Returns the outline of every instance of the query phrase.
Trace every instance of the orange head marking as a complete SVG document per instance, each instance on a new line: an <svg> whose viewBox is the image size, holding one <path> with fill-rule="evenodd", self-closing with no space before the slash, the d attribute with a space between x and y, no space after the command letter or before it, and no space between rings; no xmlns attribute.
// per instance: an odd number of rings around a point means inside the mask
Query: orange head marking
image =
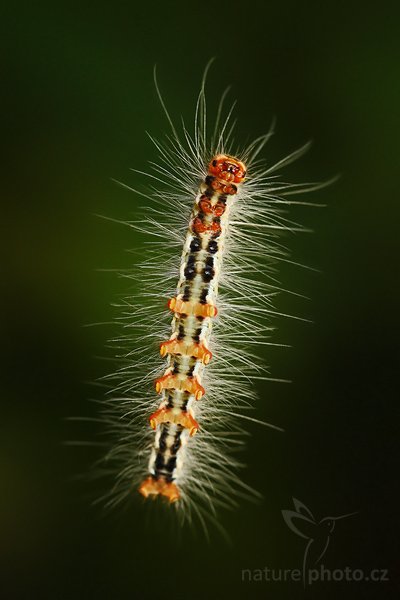
<svg viewBox="0 0 400 600"><path fill-rule="evenodd" d="M238 184L244 181L246 174L246 168L244 163L233 157L221 154L222 155L216 155L211 161L208 168L209 174L226 183L234 183Z"/></svg>

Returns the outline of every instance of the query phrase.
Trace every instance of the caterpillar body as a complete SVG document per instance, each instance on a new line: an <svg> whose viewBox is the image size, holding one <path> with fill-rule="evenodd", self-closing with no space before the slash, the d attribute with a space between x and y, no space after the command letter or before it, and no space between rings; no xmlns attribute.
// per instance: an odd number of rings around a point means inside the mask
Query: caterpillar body
<svg viewBox="0 0 400 600"><path fill-rule="evenodd" d="M196 198L183 250L177 296L169 301L168 306L175 314L172 324L172 335L170 340L161 344L161 355L170 354L166 373L156 381L156 391L164 393L160 408L150 416L150 425L157 431L155 444L152 450L149 468L151 474L142 484L139 489L143 496L162 494L172 502L178 501L180 493L175 481L179 476L180 453L187 442L187 438L197 433L199 426L194 417L196 403L206 392L201 384L204 366L210 362L212 356L209 347L213 318L217 316L217 306L218 284L231 203L246 175L246 169L243 163L228 155L218 155L212 159L208 167L208 173Z"/></svg>
<svg viewBox="0 0 400 600"><path fill-rule="evenodd" d="M220 102L213 129L209 134L206 115L205 74L197 101L193 135L183 126L179 136L156 84L159 98L171 128L171 134L162 142L151 137L158 151L160 161L152 164L152 173L143 173L158 185L147 193L122 185L145 198L144 217L127 224L149 237L145 243L145 254L135 271L126 275L136 283L136 295L125 300L122 317L127 334L118 339L128 347L121 358L123 364L116 373L117 381L104 412L106 422L116 441L102 465L116 476L115 484L107 497L110 506L139 492L145 498L161 497L175 508L183 521L197 515L204 526L206 517L216 520L216 508L237 506L238 497L250 497L256 494L236 473L241 466L235 452L243 446L243 419L258 421L245 413L255 406L254 379L270 379L255 349L262 345L280 345L269 342L270 316L276 314L271 301L280 288L275 276L277 262L287 259L287 251L279 241L280 233L302 229L286 218L284 208L289 202L286 196L316 188L318 184L291 184L277 180L275 172L305 152L306 145L268 168L257 156L273 133L273 128L246 147L236 147L233 142L232 107L223 120L225 92Z"/></svg>

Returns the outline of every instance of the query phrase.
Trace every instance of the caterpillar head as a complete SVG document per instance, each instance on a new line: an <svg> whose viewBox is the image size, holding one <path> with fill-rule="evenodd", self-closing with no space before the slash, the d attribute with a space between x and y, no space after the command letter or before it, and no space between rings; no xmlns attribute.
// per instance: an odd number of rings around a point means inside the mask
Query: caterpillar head
<svg viewBox="0 0 400 600"><path fill-rule="evenodd" d="M228 155L221 154L213 157L213 158L209 164L208 170L209 174L217 178L222 182L239 184L244 181L246 174L246 168L244 163L235 158Z"/></svg>

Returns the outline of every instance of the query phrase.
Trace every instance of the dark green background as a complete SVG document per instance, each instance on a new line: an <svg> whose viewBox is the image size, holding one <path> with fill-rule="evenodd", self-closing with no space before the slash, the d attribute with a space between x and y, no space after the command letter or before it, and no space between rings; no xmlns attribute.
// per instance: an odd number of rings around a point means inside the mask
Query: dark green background
<svg viewBox="0 0 400 600"><path fill-rule="evenodd" d="M2 189L6 274L2 277L3 357L1 439L2 492L0 526L4 598L264 598L381 598L395 596L398 549L398 464L396 457L398 430L398 331L399 107L399 11L395 3L318 2L141 3L15 3L13 8L2 8L2 139L4 145ZM191 118L202 72L211 55L217 58L209 79L209 96L213 104L229 82L238 101L239 139L253 138L267 130L273 114L277 116L277 133L264 154L272 162L313 137L312 150L284 173L294 181L323 179L343 173L336 185L314 194L312 199L327 204L327 208L294 210L293 216L316 233L294 236L289 241L295 260L320 269L320 274L285 265L282 270L282 286L310 295L310 302L289 296L277 298L277 308L312 319L314 325L280 318L274 341L292 344L292 349L270 349L266 355L274 376L293 380L292 385L257 384L261 398L256 415L285 427L285 435L250 425L244 480L262 491L266 499L258 506L243 503L236 513L221 513L221 522L231 536L231 546L214 534L209 544L197 532L184 534L183 542L146 523L146 513L140 502L134 502L128 511L103 518L102 511L89 505L98 487L73 479L90 468L96 450L62 446L64 440L94 438L97 424L84 426L64 421L66 415L96 416L99 407L87 399L100 397L102 391L85 383L109 372L112 365L95 357L113 355L104 346L115 327L83 327L90 323L111 321L116 312L109 305L128 289L128 282L95 269L131 266L132 258L124 249L138 247L141 241L130 229L93 217L94 212L125 220L133 217L140 199L113 184L111 176L136 187L141 182L128 168L144 169L157 154L144 133L146 129L158 136L168 129L155 95L151 70L157 62L160 84L174 117ZM318 518L358 511L358 515L338 523L323 562L328 568L389 568L390 583L346 583L316 584L304 592L299 583L241 583L241 568L300 568L305 542L286 527L279 511L290 508L293 496L303 501Z"/></svg>

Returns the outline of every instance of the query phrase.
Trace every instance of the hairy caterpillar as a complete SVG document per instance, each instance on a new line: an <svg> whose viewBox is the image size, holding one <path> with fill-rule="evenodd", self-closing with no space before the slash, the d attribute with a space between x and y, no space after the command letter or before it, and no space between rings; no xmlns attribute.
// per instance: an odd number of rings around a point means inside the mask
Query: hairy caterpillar
<svg viewBox="0 0 400 600"><path fill-rule="evenodd" d="M273 133L273 128L246 147L235 146L233 140L232 107L223 119L226 91L222 96L211 135L208 130L205 93L206 68L196 106L193 135L183 123L180 137L156 85L157 92L172 132L162 143L150 136L158 151L159 163L152 163L152 173L142 173L158 185L147 194L125 186L146 199L144 217L127 224L148 236L142 261L128 277L135 281L137 295L126 300L122 317L127 334L121 338L127 345L112 396L107 402L105 417L116 443L106 456L105 465L117 478L107 500L110 506L138 492L145 498L164 497L184 519L196 514L204 525L205 516L212 518L218 506L236 506L237 497L255 494L236 474L240 464L235 456L235 450L243 444L241 419L254 419L242 413L254 406L256 396L252 382L258 378L267 379L254 348L268 343L268 315L275 314L271 299L280 288L274 276L276 263L287 258L287 251L278 240L280 232L298 230L299 226L285 218L284 206L290 203L287 196L317 188L318 184L291 184L279 181L275 172L303 154L308 144L268 168L257 156Z"/></svg>

